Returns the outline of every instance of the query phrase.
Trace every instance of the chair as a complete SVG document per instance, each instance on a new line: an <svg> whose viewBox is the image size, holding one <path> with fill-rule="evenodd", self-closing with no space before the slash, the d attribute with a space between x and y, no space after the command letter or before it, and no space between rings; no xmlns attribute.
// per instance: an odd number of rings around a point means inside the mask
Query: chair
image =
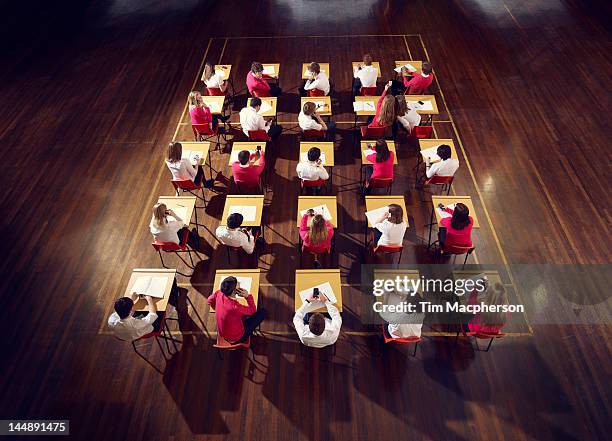
<svg viewBox="0 0 612 441"><path fill-rule="evenodd" d="M175 353L179 351L176 342L183 343L180 341L172 338L171 334L166 322L166 315L164 313L160 320L160 324L159 329L150 333L146 334L135 340L131 341L134 352L161 374L165 373L151 362L151 361L138 351L138 347L136 342L153 338L159 346L165 361L167 364L168 358L159 340L161 337L165 342L167 351L170 356L172 356L168 342L168 340L172 341ZM166 335L166 329L167 331L170 336Z"/></svg>
<svg viewBox="0 0 612 441"><path fill-rule="evenodd" d="M377 92L377 87L375 86L371 87L361 87L360 91L361 95L366 96L376 96Z"/></svg>
<svg viewBox="0 0 612 441"><path fill-rule="evenodd" d="M222 351L228 351L235 350L241 348L246 348L248 351L251 347L251 340L250 335L246 342L233 344L228 341L219 334L218 333L216 342L213 346L217 349L217 354L220 360L224 360L223 359Z"/></svg>
<svg viewBox="0 0 612 441"><path fill-rule="evenodd" d="M432 137L433 130L433 126L415 126L411 134L411 137L419 139L428 139Z"/></svg>
<svg viewBox="0 0 612 441"><path fill-rule="evenodd" d="M370 127L366 125L360 127L361 135L362 139L372 139L372 140L376 139L385 138L387 129L387 127Z"/></svg>
<svg viewBox="0 0 612 441"><path fill-rule="evenodd" d="M227 257L227 262L229 266L231 263L231 252L235 253L238 257L238 260L241 253L248 254L239 246L232 246L221 244L226 247ZM255 265L257 262L258 257L257 250L257 245L256 243L252 254L248 255L255 257ZM255 241L261 236L261 232L257 231L253 238Z"/></svg>
<svg viewBox="0 0 612 441"><path fill-rule="evenodd" d="M397 264L400 265L403 252L403 245L392 246L390 245L378 245L372 249L374 253L381 252L388 254L399 253L399 258ZM374 244L374 238L373 233L370 229L370 244Z"/></svg>
<svg viewBox="0 0 612 441"><path fill-rule="evenodd" d="M494 339L496 339L504 337L507 334L499 332L495 333L488 333L480 331L472 334L475 338L476 345L478 350L481 351L480 347L478 345L478 339L490 339L486 349L485 348L484 352L488 352L491 346Z"/></svg>
<svg viewBox="0 0 612 441"><path fill-rule="evenodd" d="M216 144L218 149L220 146L220 137L223 136L224 141L227 141L225 133L220 132L218 126L213 129L212 130L210 124L192 124L192 129L194 136L196 142L206 141L210 140L216 136Z"/></svg>
<svg viewBox="0 0 612 441"><path fill-rule="evenodd" d="M472 254L475 249L476 248L472 246L468 247L457 246L453 245L449 246L447 245L439 248L439 256L448 255L454 255L453 265L457 255L465 254L465 258L462 267L464 267L470 254ZM435 242L439 245L438 241Z"/></svg>
<svg viewBox="0 0 612 441"><path fill-rule="evenodd" d="M175 190L177 196L181 196L179 190L183 192L187 192L199 199L203 201L204 205L203 207L194 207L197 208L206 208L207 202L205 198L203 184L204 178L202 178L202 182L198 185L189 179L185 180L172 180L172 185L174 186ZM194 192L198 190L202 191L200 196Z"/></svg>
<svg viewBox="0 0 612 441"><path fill-rule="evenodd" d="M370 180L365 182L365 189L372 188L380 188L387 189L387 195L391 194L393 182L393 178L370 178Z"/></svg>
<svg viewBox="0 0 612 441"><path fill-rule="evenodd" d="M207 95L210 96L224 96L227 94L219 88L208 87L206 88L207 92Z"/></svg>
<svg viewBox="0 0 612 441"><path fill-rule="evenodd" d="M304 141L309 141L311 142L318 141L325 138L327 133L323 130L306 130L302 132L302 137Z"/></svg>
<svg viewBox="0 0 612 441"><path fill-rule="evenodd" d="M442 193L446 190L446 194L449 195L451 186L455 176L442 176L434 175L423 183L424 186L428 185L432 185L442 187Z"/></svg>
<svg viewBox="0 0 612 441"><path fill-rule="evenodd" d="M325 92L323 90L315 88L316 89L311 89L307 91L308 96L311 97L320 97L325 96Z"/></svg>
<svg viewBox="0 0 612 441"><path fill-rule="evenodd" d="M257 183L247 181L243 181L237 180L233 177L233 179L236 189L239 194L260 194L264 193L264 188L260 177Z"/></svg>
<svg viewBox="0 0 612 441"><path fill-rule="evenodd" d="M187 266L194 271L195 267L191 253L191 249L189 247L187 243L189 236L189 230L185 228L183 236L179 244L172 242L162 242L155 240L152 244L153 248L158 252L163 268L168 268L165 264L163 260L162 251L170 253L175 253L180 259ZM188 253L191 263L191 265L179 254L184 252ZM191 275L184 274L177 271L177 273L186 277L191 277Z"/></svg>
<svg viewBox="0 0 612 441"><path fill-rule="evenodd" d="M264 130L249 130L248 132L248 136L250 141L271 141L271 139L267 132Z"/></svg>
<svg viewBox="0 0 612 441"><path fill-rule="evenodd" d="M299 246L300 256L300 268L302 265L302 259L304 252L310 253L314 258L315 266L319 261L319 255L324 254L331 255L332 244L331 242L329 247L314 247L306 246L304 242L303 243L300 235L300 241L301 245ZM332 238L332 242L335 240Z"/></svg>
<svg viewBox="0 0 612 441"><path fill-rule="evenodd" d="M322 189L325 189L325 180L321 179L315 180L308 180L300 179L301 191L302 195L303 194L305 189L308 188L313 188L318 187Z"/></svg>
<svg viewBox="0 0 612 441"><path fill-rule="evenodd" d="M393 343L399 345L414 344L414 350L412 356L415 357L419 342L421 341L421 338L416 336L403 338L394 338L389 335L387 327L383 323L382 328L383 340L385 344Z"/></svg>

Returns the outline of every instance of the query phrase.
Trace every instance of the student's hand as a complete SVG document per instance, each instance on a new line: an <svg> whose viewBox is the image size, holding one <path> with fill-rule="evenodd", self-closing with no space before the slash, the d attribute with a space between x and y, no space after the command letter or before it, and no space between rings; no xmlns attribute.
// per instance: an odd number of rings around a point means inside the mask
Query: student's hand
<svg viewBox="0 0 612 441"><path fill-rule="evenodd" d="M313 209L308 209L307 214L310 217L314 217L315 213Z"/></svg>
<svg viewBox="0 0 612 441"><path fill-rule="evenodd" d="M245 289L238 287L235 290L236 295L244 298L248 297L249 293Z"/></svg>
<svg viewBox="0 0 612 441"><path fill-rule="evenodd" d="M322 160L320 158L318 159L317 159L316 163L319 167L322 163Z"/></svg>
<svg viewBox="0 0 612 441"><path fill-rule="evenodd" d="M387 83L384 88L384 89L386 92L389 88L390 87L388 83Z"/></svg>
<svg viewBox="0 0 612 441"><path fill-rule="evenodd" d="M408 70L406 66L402 66L401 71L402 74L404 75L408 75Z"/></svg>
<svg viewBox="0 0 612 441"><path fill-rule="evenodd" d="M139 294L135 292L133 292L130 296L131 300L134 302L136 302L138 300L139 296Z"/></svg>
<svg viewBox="0 0 612 441"><path fill-rule="evenodd" d="M440 203L438 204L438 208L440 208L442 210L446 209L445 208L444 204Z"/></svg>
<svg viewBox="0 0 612 441"><path fill-rule="evenodd" d="M256 152L254 154L255 158L258 159L261 157L261 152L260 150L256 150Z"/></svg>
<svg viewBox="0 0 612 441"><path fill-rule="evenodd" d="M147 302L147 303L152 304L153 302L153 298L151 296L147 295L145 295L144 298Z"/></svg>
<svg viewBox="0 0 612 441"><path fill-rule="evenodd" d="M311 303L317 301L321 300L317 297L314 297L314 295L312 295L306 300L309 300L307 301Z"/></svg>
<svg viewBox="0 0 612 441"><path fill-rule="evenodd" d="M320 300L325 303L330 301L328 297L325 293L321 293L320 291L319 298Z"/></svg>

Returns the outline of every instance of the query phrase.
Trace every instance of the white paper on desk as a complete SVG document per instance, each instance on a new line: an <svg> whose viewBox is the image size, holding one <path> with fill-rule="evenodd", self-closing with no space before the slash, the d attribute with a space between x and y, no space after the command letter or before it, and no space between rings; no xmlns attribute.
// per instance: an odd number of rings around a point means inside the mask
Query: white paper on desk
<svg viewBox="0 0 612 441"><path fill-rule="evenodd" d="M405 64L401 66L399 66L394 69L397 73L400 73L403 67L407 68L410 72L416 72L417 70L415 67L408 63Z"/></svg>
<svg viewBox="0 0 612 441"><path fill-rule="evenodd" d="M238 213L242 214L244 221L249 222L254 222L256 218L256 214L257 208L256 206L243 206L231 205L228 209L228 214Z"/></svg>
<svg viewBox="0 0 612 441"><path fill-rule="evenodd" d="M172 211L184 222L187 223L191 220L190 219L186 219L187 215L187 207L183 206L174 206L176 207L171 207Z"/></svg>
<svg viewBox="0 0 612 441"><path fill-rule="evenodd" d="M409 101L409 102L412 107L413 108L417 110L424 110L422 111L429 110L433 110L433 106L431 101L424 101L422 105L417 102L419 101Z"/></svg>
<svg viewBox="0 0 612 441"><path fill-rule="evenodd" d="M438 145L421 151L422 156L425 158L429 158L429 161L433 163L434 162L438 162L442 159L437 155L437 150L440 145Z"/></svg>
<svg viewBox="0 0 612 441"><path fill-rule="evenodd" d="M241 149L239 150L232 150L231 154L230 155L230 159L232 163L238 161L238 154L242 151L247 149ZM256 150L249 149L248 152L249 150L250 155L252 155L256 153ZM263 151L262 149L262 153L263 155Z"/></svg>
<svg viewBox="0 0 612 441"><path fill-rule="evenodd" d="M364 106L362 101L355 101L357 102L353 102L353 106L354 112L364 111Z"/></svg>
<svg viewBox="0 0 612 441"><path fill-rule="evenodd" d="M302 152L300 156L300 162L308 162L308 152ZM321 152L320 158L321 160L322 165L325 165L325 152Z"/></svg>
<svg viewBox="0 0 612 441"><path fill-rule="evenodd" d="M448 212L437 207L436 206L436 210L440 218L441 219L445 218L452 217L452 214L448 213ZM454 210L456 204L447 204L446 207L447 208L451 210Z"/></svg>
<svg viewBox="0 0 612 441"><path fill-rule="evenodd" d="M225 71L220 69L221 70L215 70L215 74L220 77L223 78L225 77Z"/></svg>
<svg viewBox="0 0 612 441"><path fill-rule="evenodd" d="M263 114L270 111L272 108L272 107L267 101L263 100L259 111L258 110L258 114Z"/></svg>
<svg viewBox="0 0 612 441"><path fill-rule="evenodd" d="M183 150L182 153L182 158L187 159L192 163L199 163L200 159L199 152L190 150Z"/></svg>
<svg viewBox="0 0 612 441"><path fill-rule="evenodd" d="M319 288L320 295L325 294L333 305L338 301L329 282L325 282L315 286L299 292L299 295L303 303L313 295L314 288ZM323 302L320 302L322 307Z"/></svg>
<svg viewBox="0 0 612 441"><path fill-rule="evenodd" d="M205 104L210 108L212 114L213 113L221 113L221 107L219 103L217 102L206 102L205 100Z"/></svg>
<svg viewBox="0 0 612 441"><path fill-rule="evenodd" d="M264 65L263 68L263 74L268 75L275 75L275 66L271 65Z"/></svg>
<svg viewBox="0 0 612 441"><path fill-rule="evenodd" d="M250 294L251 293L252 281L252 277L247 277L235 276L238 282L239 286L245 290ZM218 289L220 289L221 284L228 276L222 279Z"/></svg>
<svg viewBox="0 0 612 441"><path fill-rule="evenodd" d="M314 210L315 214L319 214L323 215L324 219L328 221L330 221L332 218L331 214L327 206L328 205L318 205L320 206L310 207ZM307 209L300 211L301 217L302 217L307 213L308 209Z"/></svg>
<svg viewBox="0 0 612 441"><path fill-rule="evenodd" d="M376 153L376 151L368 148L363 151L364 153L364 155L367 159L367 155L368 156L372 154Z"/></svg>
<svg viewBox="0 0 612 441"><path fill-rule="evenodd" d="M388 206L384 206L374 210L368 211L365 213L368 220L371 226L373 226L380 220L384 213L386 213L390 210Z"/></svg>
<svg viewBox="0 0 612 441"><path fill-rule="evenodd" d="M131 290L132 292L136 292L138 294L146 295L157 298L163 298L167 282L167 278L162 276L142 276L137 278Z"/></svg>
<svg viewBox="0 0 612 441"><path fill-rule="evenodd" d="M375 101L365 101L363 102L364 106L364 111L374 111L376 110L376 106L374 102Z"/></svg>
<svg viewBox="0 0 612 441"><path fill-rule="evenodd" d="M328 106L326 102L318 101L319 102L315 102L316 106L316 110L326 111L328 110L327 108Z"/></svg>

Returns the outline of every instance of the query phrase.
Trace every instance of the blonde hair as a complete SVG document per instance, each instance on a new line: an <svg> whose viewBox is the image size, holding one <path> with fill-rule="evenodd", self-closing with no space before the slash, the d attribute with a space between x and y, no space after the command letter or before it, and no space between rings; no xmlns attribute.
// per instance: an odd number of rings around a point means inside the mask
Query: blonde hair
<svg viewBox="0 0 612 441"><path fill-rule="evenodd" d="M157 226L161 226L167 223L168 223L167 218L166 211L167 213L167 206L163 203L158 203L154 205L153 210L153 218L154 222Z"/></svg>
<svg viewBox="0 0 612 441"><path fill-rule="evenodd" d="M213 66L210 62L206 62L204 69L204 75L203 75L206 80L208 80L214 75L215 71Z"/></svg>
<svg viewBox="0 0 612 441"><path fill-rule="evenodd" d="M189 93L188 99L189 105L196 106L196 107L201 105L202 101L202 97L200 92L198 91L193 91Z"/></svg>
<svg viewBox="0 0 612 441"><path fill-rule="evenodd" d="M495 285L487 290L483 303L490 305L496 305L500 306L509 304L508 296L504 286L497 282ZM497 312L491 311L485 311L480 313L480 323L487 325L504 325L507 320L507 313L502 311Z"/></svg>
<svg viewBox="0 0 612 441"><path fill-rule="evenodd" d="M166 158L168 162L174 163L180 161L182 157L182 146L180 142L170 142L168 145L167 149Z"/></svg>
<svg viewBox="0 0 612 441"><path fill-rule="evenodd" d="M379 126L388 126L392 125L395 120L395 99L392 95L388 95L384 97L377 120Z"/></svg>
<svg viewBox="0 0 612 441"><path fill-rule="evenodd" d="M311 221L310 230L308 236L309 240L312 245L316 245L326 241L328 236L328 234L326 222L323 216L318 214L313 217Z"/></svg>

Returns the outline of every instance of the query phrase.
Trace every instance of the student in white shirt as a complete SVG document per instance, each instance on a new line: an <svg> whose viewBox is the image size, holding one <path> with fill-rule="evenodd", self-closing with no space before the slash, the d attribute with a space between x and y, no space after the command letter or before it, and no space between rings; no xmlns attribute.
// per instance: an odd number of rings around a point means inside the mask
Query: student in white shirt
<svg viewBox="0 0 612 441"><path fill-rule="evenodd" d="M330 121L328 126L316 111L317 108L315 103L310 101L305 103L301 111L298 116L298 123L302 131L313 130L326 132L326 137L332 138L336 125L333 121Z"/></svg>
<svg viewBox="0 0 612 441"><path fill-rule="evenodd" d="M325 96L329 95L330 89L330 83L326 73L321 72L320 66L317 62L311 62L307 70L308 78L303 86L299 90L301 96L306 96L308 91L311 90L317 89L323 92Z"/></svg>
<svg viewBox="0 0 612 441"><path fill-rule="evenodd" d="M128 341L132 341L152 332L159 329L162 315L157 313L156 304L150 296L144 296L148 304L148 314L141 316L133 316L133 307L138 297L138 293L132 293L131 297L123 297L117 300L114 305L115 312L112 313L108 320L108 325L114 336L121 340Z"/></svg>
<svg viewBox="0 0 612 441"><path fill-rule="evenodd" d="M358 66L354 71L353 92L353 96L360 95L360 91L362 87L374 87L377 85L378 71L376 67L372 65L372 58L370 54L365 54L363 58L363 63Z"/></svg>
<svg viewBox="0 0 612 441"><path fill-rule="evenodd" d="M227 246L236 247L240 247L248 254L252 254L255 247L255 239L251 231L245 228L240 228L243 221L243 216L239 213L232 213L227 217L227 226L219 226L216 230L216 236L221 243Z"/></svg>
<svg viewBox="0 0 612 441"><path fill-rule="evenodd" d="M206 62L204 69L203 78L205 84L207 88L217 88L221 90L221 92L225 92L228 86L227 81L224 80L223 77L224 76L222 72L216 72L213 65L209 62Z"/></svg>
<svg viewBox="0 0 612 441"><path fill-rule="evenodd" d="M260 98L256 97L251 99L250 106L243 108L240 112L240 124L245 135L249 136L249 131L264 130L273 140L280 135L282 131L282 127L278 125L273 125L273 119L266 120L258 113L261 107L262 102Z"/></svg>
<svg viewBox="0 0 612 441"><path fill-rule="evenodd" d="M428 179L432 178L434 176L448 177L453 176L459 167L459 162L457 158L451 159L452 152L450 146L443 144L438 147L436 151L437 155L440 157L441 161L431 164L428 157L427 164L426 175Z"/></svg>
<svg viewBox="0 0 612 441"><path fill-rule="evenodd" d="M374 242L375 248L379 245L390 246L398 246L402 245L405 232L407 228L407 224L403 219L403 210L401 206L396 204L390 204L387 211L381 217L373 226Z"/></svg>
<svg viewBox="0 0 612 441"><path fill-rule="evenodd" d="M168 209L164 203L157 203L153 208L153 215L150 224L150 230L155 240L159 242L168 242L180 244L184 236L187 227L184 222L172 209ZM167 219L169 215L173 219Z"/></svg>
<svg viewBox="0 0 612 441"><path fill-rule="evenodd" d="M304 302L302 306L296 311L293 319L293 323L301 342L305 345L310 347L321 348L333 344L337 341L340 331L342 323L342 318L336 306L332 304L324 293L320 293L318 298L312 296ZM327 314L317 313L307 313L306 311L311 308L311 302L323 302L327 310Z"/></svg>
<svg viewBox="0 0 612 441"><path fill-rule="evenodd" d="M397 338L420 337L425 314L421 312L418 303L420 299L418 293L413 296L409 293L400 293L393 291L384 295L383 300L383 305L402 305L404 302L416 305L417 312L412 313L406 312L389 312L387 308L379 313L385 322L387 333L393 338Z"/></svg>
<svg viewBox="0 0 612 441"><path fill-rule="evenodd" d="M168 144L165 162L172 174L172 180L192 180L194 184L199 186L202 181L204 174L203 169L201 165L194 167L188 158L182 158L182 145L178 142L172 142Z"/></svg>
<svg viewBox="0 0 612 441"><path fill-rule="evenodd" d="M299 178L306 181L310 181L325 180L329 179L329 175L325 167L323 166L321 158L321 150L317 147L311 147L307 153L307 161L304 162L300 161L296 167L296 171ZM322 187L306 187L316 196L320 191Z"/></svg>
<svg viewBox="0 0 612 441"><path fill-rule="evenodd" d="M403 95L397 95L395 99L396 99L396 118L398 123L410 134L411 134L414 128L420 124L421 120L421 115L417 113L416 109L409 105ZM397 124L394 124L394 136L397 129Z"/></svg>

